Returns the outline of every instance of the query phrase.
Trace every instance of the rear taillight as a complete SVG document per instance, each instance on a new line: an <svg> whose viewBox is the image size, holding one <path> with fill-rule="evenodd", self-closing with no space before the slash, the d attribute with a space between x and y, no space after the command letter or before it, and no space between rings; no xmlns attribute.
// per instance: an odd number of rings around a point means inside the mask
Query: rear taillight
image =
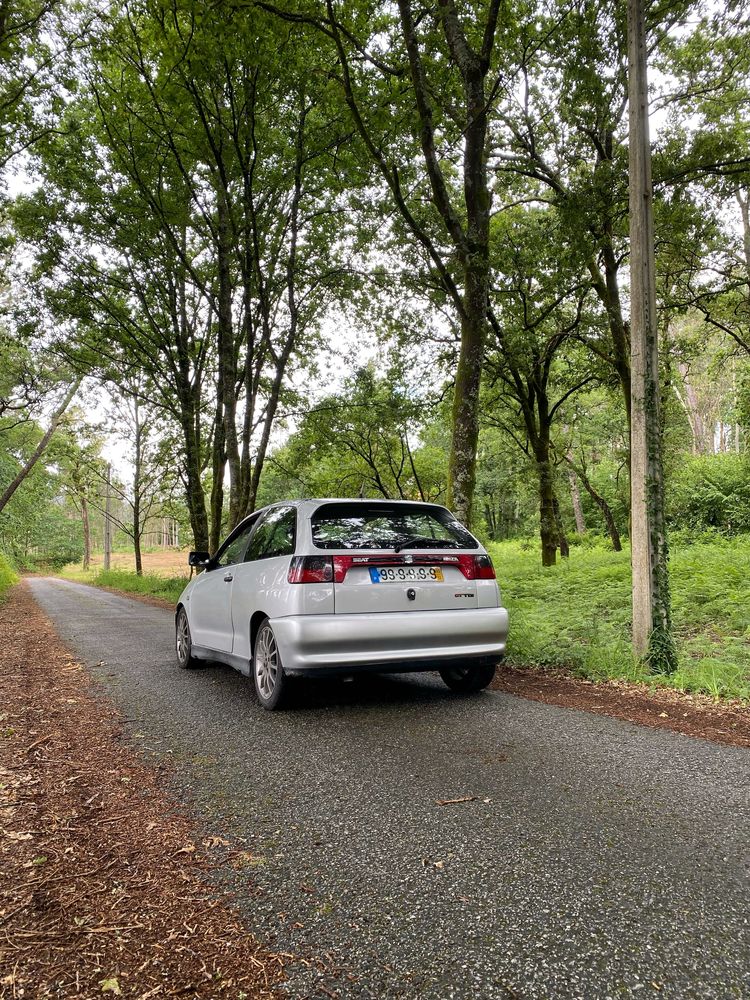
<svg viewBox="0 0 750 1000"><path fill-rule="evenodd" d="M459 567L466 579L473 580L477 579L482 580L496 579L495 571L491 559L488 555L458 555Z"/></svg>
<svg viewBox="0 0 750 1000"><path fill-rule="evenodd" d="M496 579L496 575L491 558L487 555L479 555L474 557L477 579Z"/></svg>
<svg viewBox="0 0 750 1000"><path fill-rule="evenodd" d="M329 583L333 582L334 576L333 558L329 557L311 556L294 556L291 562L288 574L288 582L294 584Z"/></svg>
<svg viewBox="0 0 750 1000"><path fill-rule="evenodd" d="M488 580L497 578L489 555L430 555L422 553L411 557L407 557L384 555L322 557L324 556L296 556L292 558L288 574L288 582L294 584L343 582L349 569L373 565L387 566L418 565L428 565L457 566L467 580Z"/></svg>

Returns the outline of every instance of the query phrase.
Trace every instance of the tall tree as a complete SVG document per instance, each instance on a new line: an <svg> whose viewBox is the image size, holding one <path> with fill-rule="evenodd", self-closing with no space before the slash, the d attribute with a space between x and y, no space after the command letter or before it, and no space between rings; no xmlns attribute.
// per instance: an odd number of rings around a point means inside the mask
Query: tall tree
<svg viewBox="0 0 750 1000"><path fill-rule="evenodd" d="M494 280L490 317L495 337L487 362L489 380L486 421L502 427L534 461L538 484L542 565L554 565L558 548L565 549L564 533L560 531L559 507L556 496L552 430L567 401L596 378L587 363L588 357L578 341L586 325L583 315L588 287L579 262L561 243L558 222L552 210L521 208L510 210L494 222L493 261L500 272ZM492 413L495 406L504 399L514 402L521 428L517 429L505 418L503 411Z"/></svg>
<svg viewBox="0 0 750 1000"><path fill-rule="evenodd" d="M492 194L487 168L492 103L498 86L496 43L500 0L459 6L452 0L439 0L435 8L424 11L409 0L402 0L391 10L373 2L348 8L328 0L301 13L296 5L262 4L286 19L314 27L330 40L338 65L338 76L356 133L386 187L407 236L419 246L435 275L440 294L451 302L461 335L456 367L449 472L449 502L463 521L471 522L479 422L480 386L487 327L490 270L489 234ZM422 163L415 173L416 156Z"/></svg>
<svg viewBox="0 0 750 1000"><path fill-rule="evenodd" d="M629 106L629 153L631 312L631 403L632 421L631 444L631 545L633 612L633 645L636 653L648 659L652 670L668 673L676 669L676 650L672 636L662 448L653 217L645 20L642 0L628 0Z"/></svg>
<svg viewBox="0 0 750 1000"><path fill-rule="evenodd" d="M272 500L272 488L289 495L343 495L434 501L444 498L445 482L440 474L443 456L424 446L421 439L425 409L430 405L424 397L412 398L393 375L378 376L372 366L365 366L344 382L341 393L329 395L316 402L305 415L297 430L271 457L271 467L264 479L264 495Z"/></svg>
<svg viewBox="0 0 750 1000"><path fill-rule="evenodd" d="M65 132L41 148L40 159L48 184L25 210L26 233L35 240L48 296L61 316L74 316L83 330L87 349L77 354L78 363L125 376L132 366L144 370L156 391L154 399L182 427L187 497L197 546L217 545L224 515L224 468L229 467L228 522L230 527L252 506L275 417L288 385L289 364L303 362L340 274L333 252L337 186L334 167L340 137L335 118L339 108L328 106L326 77L310 72L279 22L253 9L223 8L220 16L188 1L155 1L103 17L93 36L85 70L89 91L69 103ZM210 525L203 478L208 467L212 476ZM284 73L276 50L285 50ZM268 45L273 28L278 46Z"/></svg>

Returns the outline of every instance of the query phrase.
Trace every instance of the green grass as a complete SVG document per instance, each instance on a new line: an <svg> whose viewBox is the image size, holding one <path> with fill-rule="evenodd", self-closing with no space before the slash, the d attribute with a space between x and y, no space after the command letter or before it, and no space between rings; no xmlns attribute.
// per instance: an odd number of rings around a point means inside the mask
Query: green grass
<svg viewBox="0 0 750 1000"><path fill-rule="evenodd" d="M490 546L506 605L512 618L508 652L510 662L520 665L562 666L592 680L612 678L644 681L712 695L750 700L750 536L674 547L671 560L673 614L679 659L678 671L670 677L650 677L642 664L633 657L630 645L631 612L629 552L615 553L603 547L573 547L569 560L560 560L555 567L542 568L537 545L525 543L503 543Z"/></svg>
<svg viewBox="0 0 750 1000"><path fill-rule="evenodd" d="M18 577L10 561L4 554L0 553L0 601L3 600L8 590L18 581Z"/></svg>
<svg viewBox="0 0 750 1000"><path fill-rule="evenodd" d="M85 571L75 565L67 565L60 574L63 578L96 586L113 588L121 591L161 598L175 604L187 582L187 577L165 577L152 574L145 574L139 577L136 573L122 570L93 570Z"/></svg>

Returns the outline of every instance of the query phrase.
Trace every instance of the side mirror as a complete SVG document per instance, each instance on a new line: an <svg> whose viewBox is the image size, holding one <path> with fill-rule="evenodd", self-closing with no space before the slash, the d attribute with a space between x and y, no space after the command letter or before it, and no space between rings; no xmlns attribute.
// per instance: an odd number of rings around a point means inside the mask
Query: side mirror
<svg viewBox="0 0 750 1000"><path fill-rule="evenodd" d="M190 551L188 558L188 562L189 566L197 568L203 568L210 562L210 555L208 552L200 551Z"/></svg>

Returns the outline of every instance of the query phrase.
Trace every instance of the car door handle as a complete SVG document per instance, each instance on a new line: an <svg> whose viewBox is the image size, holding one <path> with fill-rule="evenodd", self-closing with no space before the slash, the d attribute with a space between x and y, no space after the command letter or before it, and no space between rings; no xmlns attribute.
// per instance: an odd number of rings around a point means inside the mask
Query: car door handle
<svg viewBox="0 0 750 1000"><path fill-rule="evenodd" d="M223 578L224 582L231 582L233 579L233 574L231 573L226 573Z"/></svg>

